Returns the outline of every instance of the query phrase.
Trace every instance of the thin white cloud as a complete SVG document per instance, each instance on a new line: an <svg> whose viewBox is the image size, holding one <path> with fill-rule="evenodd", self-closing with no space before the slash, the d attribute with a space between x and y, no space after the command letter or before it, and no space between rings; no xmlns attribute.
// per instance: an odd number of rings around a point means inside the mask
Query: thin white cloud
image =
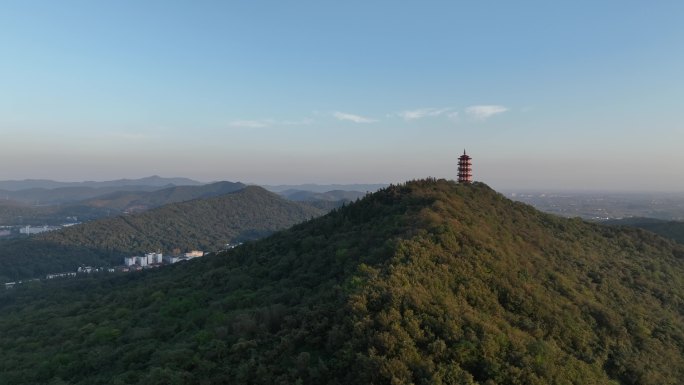
<svg viewBox="0 0 684 385"><path fill-rule="evenodd" d="M459 112L455 111L451 111L453 112L449 112L447 115L448 118L453 121L457 121L460 115Z"/></svg>
<svg viewBox="0 0 684 385"><path fill-rule="evenodd" d="M314 120L309 118L297 120L285 120L281 121L272 119L244 120L235 120L228 123L228 126L236 128L263 128L277 126L296 126L309 125L315 122Z"/></svg>
<svg viewBox="0 0 684 385"><path fill-rule="evenodd" d="M314 120L309 118L305 118L305 119L290 121L285 121L277 122L278 125L289 126L293 126L310 125L314 123Z"/></svg>
<svg viewBox="0 0 684 385"><path fill-rule="evenodd" d="M376 121L376 120L358 115L357 115L335 111L332 116L339 120L346 121L350 121L356 123L371 123Z"/></svg>
<svg viewBox="0 0 684 385"><path fill-rule="evenodd" d="M508 108L503 106L497 105L477 105L471 106L465 109L466 114L479 120L485 120L491 117L505 112L509 110Z"/></svg>
<svg viewBox="0 0 684 385"><path fill-rule="evenodd" d="M270 126L270 121L266 120L236 120L232 121L227 124L231 127L240 128L264 128Z"/></svg>
<svg viewBox="0 0 684 385"><path fill-rule="evenodd" d="M447 113L453 109L449 108L420 108L418 109L410 110L406 110L398 113L397 115L406 121L420 119L422 118L439 116L443 114Z"/></svg>

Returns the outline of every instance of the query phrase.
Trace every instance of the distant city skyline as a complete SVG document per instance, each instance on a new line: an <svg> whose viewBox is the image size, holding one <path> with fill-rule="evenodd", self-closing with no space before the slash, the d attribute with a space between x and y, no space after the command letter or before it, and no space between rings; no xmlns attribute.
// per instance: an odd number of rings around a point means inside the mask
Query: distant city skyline
<svg viewBox="0 0 684 385"><path fill-rule="evenodd" d="M533 1L510 2L391 1L326 3L317 1L277 2L166 1L162 2L6 1L0 8L0 179L50 179L63 181L108 180L151 176L186 177L205 182L223 180L262 184L396 183L427 176L456 179L458 159L464 148L473 159L473 178L497 189L601 190L622 191L684 191L684 49L684 2L617 1L556 3Z"/></svg>

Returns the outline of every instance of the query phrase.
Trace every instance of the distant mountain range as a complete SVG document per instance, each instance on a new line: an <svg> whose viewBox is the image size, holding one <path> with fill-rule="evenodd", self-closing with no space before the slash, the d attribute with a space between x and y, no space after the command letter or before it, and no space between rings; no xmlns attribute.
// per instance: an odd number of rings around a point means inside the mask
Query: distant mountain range
<svg viewBox="0 0 684 385"><path fill-rule="evenodd" d="M290 200L297 201L328 201L332 202L337 201L352 201L360 198L366 195L366 192L354 191L335 190L319 193L319 192L299 190L285 190L278 193L280 195Z"/></svg>
<svg viewBox="0 0 684 385"><path fill-rule="evenodd" d="M120 191L114 187L105 187L96 189L88 187L69 187L50 190L34 189L14 192L19 195L25 193L27 197L37 190L44 194L43 198L50 196L56 200L65 200L65 203L42 206L30 206L25 203L9 200L0 200L0 225L45 224L59 224L64 222L66 217L78 217L81 222L101 218L107 216L114 216L124 212L139 212L164 205L174 203L220 195L239 190L247 186L241 183L225 182L217 182L212 184L189 186L173 186L164 188L150 187L153 191L140 190L136 191ZM95 195L96 197L83 200L76 199L83 196L83 191L88 195Z"/></svg>
<svg viewBox="0 0 684 385"><path fill-rule="evenodd" d="M214 185L219 182L205 184L188 178L164 178L157 176L152 176L147 178L135 179L123 179L111 181L93 182L89 181L81 182L62 182L47 180L0 181L0 206L21 203L33 206L43 206L79 203L87 206L102 207L119 210L125 210L127 205L132 205L134 201L141 200L140 206L159 206L154 201L153 195L149 195L144 199L142 193L166 189L169 194L168 188L179 187L176 193L181 196L187 193L182 190L192 190L183 187L196 187L204 185ZM318 185L314 184L295 185L262 186L268 190L275 192L289 199L297 201L350 201L386 186L381 184Z"/></svg>
<svg viewBox="0 0 684 385"><path fill-rule="evenodd" d="M97 189L102 188L118 188L134 186L160 187L175 186L194 186L206 184L189 178L177 177L167 178L155 175L137 179L122 179L107 181L96 181L66 182L42 179L8 180L0 181L0 190L13 191L32 189L53 189L69 187L88 187ZM334 190L340 190L366 192L373 192L379 189L387 186L387 184L302 184L298 185L263 185L262 187L273 192L281 192L287 190L297 190L317 192L321 193Z"/></svg>
<svg viewBox="0 0 684 385"><path fill-rule="evenodd" d="M218 182L205 184L185 178L164 178L153 176L148 178L98 182L59 182L43 180L9 181L0 182L0 187L4 186L6 190L0 190L0 225L54 225L64 223L67 217L77 217L81 222L126 213L140 212L167 204L220 195L244 188L247 185L237 182ZM362 185L299 185L300 189L291 189L281 190L277 187L278 194L287 199L306 203L311 206L327 211L364 196L369 191L374 191L382 185ZM331 187L344 187L350 190L326 190ZM322 191L303 190L304 187ZM29 187L21 190L12 190L22 187Z"/></svg>
<svg viewBox="0 0 684 385"><path fill-rule="evenodd" d="M95 198L80 202L79 204L93 207L104 208L120 211L144 211L148 209L168 204L221 195L240 190L248 186L244 185L246 184L223 181L204 185L186 186L175 186L149 192L143 191L119 191L109 194L99 196Z"/></svg>
<svg viewBox="0 0 684 385"><path fill-rule="evenodd" d="M7 384L410 384L533 384L676 385L684 383L684 246L639 229L606 226L542 213L527 205L510 201L480 182L467 185L429 178L389 187L323 216L220 254L143 273L36 282L0 292L0 339L0 383ZM134 217L145 222L101 221L96 228L74 228L62 241L100 239L100 245L135 244L131 234L147 232L143 225L168 233L171 241L177 221L193 221L198 215L207 223L225 227L235 219L249 221L255 213L221 209L224 196L162 207ZM275 212L306 213L299 206L253 186L226 196L241 201L243 207L275 207L262 213L273 219ZM100 238L101 230L107 229L111 235Z"/></svg>
<svg viewBox="0 0 684 385"><path fill-rule="evenodd" d="M209 251L220 250L225 243L255 239L311 218L322 215L325 211L287 200L256 186L250 186L218 196L169 204L137 214L102 219L31 237L0 242L0 280L10 281L15 279L39 276L49 272L72 271L81 264L100 266L121 264L124 256L131 254L159 250L167 253L177 248L183 251L198 249ZM239 184L223 183L213 184L213 192L238 188ZM181 189L165 195L166 199L188 197L189 190Z"/></svg>
<svg viewBox="0 0 684 385"><path fill-rule="evenodd" d="M0 190L14 191L30 189L52 189L69 187L111 188L110 187L119 188L129 186L137 186L162 187L172 185L180 186L183 185L201 185L203 183L187 178L166 178L155 175L153 176L137 179L123 179L108 181L59 182L61 181L38 179L12 180L0 181Z"/></svg>
<svg viewBox="0 0 684 385"><path fill-rule="evenodd" d="M96 187L80 186L49 188L32 188L14 191L10 190L0 190L0 205L4 201L14 201L33 206L45 206L72 203L104 195L122 191L137 192L148 192L157 190L168 187L173 187L173 185L159 186L128 185L122 186Z"/></svg>
<svg viewBox="0 0 684 385"><path fill-rule="evenodd" d="M387 184L310 184L302 184L298 185L261 185L266 189L273 192L281 193L289 191L306 191L318 193L324 193L336 190L349 191L353 191L365 193L370 192L374 192L389 185Z"/></svg>
<svg viewBox="0 0 684 385"><path fill-rule="evenodd" d="M121 191L136 192L148 192L175 186L199 186L204 184L187 178L164 178L156 176L137 179L125 179L97 182L90 181L80 182L62 182L46 180L0 181L0 202L11 200L37 206L71 203Z"/></svg>

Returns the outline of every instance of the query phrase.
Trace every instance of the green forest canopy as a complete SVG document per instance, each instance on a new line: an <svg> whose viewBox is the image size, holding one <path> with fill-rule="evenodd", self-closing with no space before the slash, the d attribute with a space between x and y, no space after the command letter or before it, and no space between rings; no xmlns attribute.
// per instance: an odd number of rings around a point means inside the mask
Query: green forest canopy
<svg viewBox="0 0 684 385"><path fill-rule="evenodd" d="M684 381L684 247L641 230L612 228L540 213L529 206L511 201L482 184L461 185L441 180L421 180L387 188L329 214L224 253L168 268L116 277L74 279L22 287L0 294L0 330L11 331L0 335L0 383L143 384L227 383L260 384L678 384Z"/></svg>

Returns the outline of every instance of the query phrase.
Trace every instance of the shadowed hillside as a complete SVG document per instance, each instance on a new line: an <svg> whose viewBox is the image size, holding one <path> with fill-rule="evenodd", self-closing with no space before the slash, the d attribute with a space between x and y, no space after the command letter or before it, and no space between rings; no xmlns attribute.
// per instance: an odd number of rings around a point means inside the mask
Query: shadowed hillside
<svg viewBox="0 0 684 385"><path fill-rule="evenodd" d="M260 238L273 232L322 214L320 210L283 199L259 187L251 186L235 192L216 197L172 204L138 214L103 219L28 238L0 242L0 278L10 281L15 279L39 276L49 272L72 271L81 264L96 265L121 265L123 256L157 250L161 250L167 253L176 248L184 251L192 249L211 251L221 250L225 243Z"/></svg>

